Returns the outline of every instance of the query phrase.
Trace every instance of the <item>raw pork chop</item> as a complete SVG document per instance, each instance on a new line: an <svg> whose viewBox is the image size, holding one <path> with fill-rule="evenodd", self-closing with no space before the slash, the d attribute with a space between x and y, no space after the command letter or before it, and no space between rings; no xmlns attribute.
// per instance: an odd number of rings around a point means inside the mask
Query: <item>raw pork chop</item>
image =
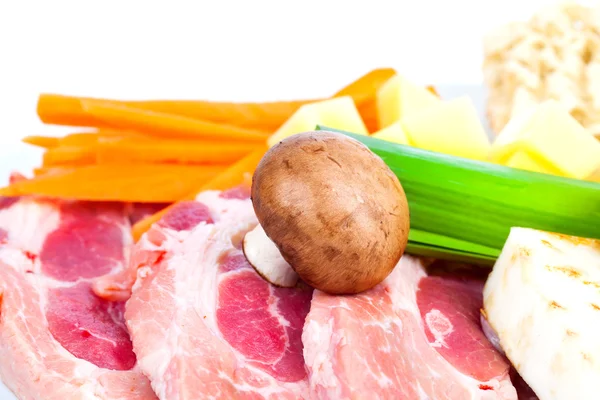
<svg viewBox="0 0 600 400"><path fill-rule="evenodd" d="M168 213L141 238L132 255L132 266L137 269L137 280L127 305L125 317L142 370L150 379L159 398L171 400L196 399L295 399L307 397L308 386L302 351L301 333L310 305L313 290L305 288L277 288L264 281L247 262L240 248L243 235L258 224L247 190L234 189L226 192L209 191L201 193L195 201L180 203Z"/></svg>
<svg viewBox="0 0 600 400"><path fill-rule="evenodd" d="M129 205L129 211L128 213L130 222L132 225L149 216L167 207L170 203L133 203Z"/></svg>
<svg viewBox="0 0 600 400"><path fill-rule="evenodd" d="M0 199L0 230L2 241L0 248L0 378L21 399L155 399L149 381L136 369L136 359L123 317L124 303L103 301L91 288L98 277L123 269L126 261L125 253L131 241L128 226L123 207L116 205L95 205L80 203L62 203L29 199Z"/></svg>
<svg viewBox="0 0 600 400"><path fill-rule="evenodd" d="M479 321L479 312L482 305L482 281L453 279L449 277L434 276L428 277L421 263L416 259L405 255L390 276L383 282L371 290L354 296L332 296L315 291L303 333L304 355L309 372L310 389L313 397L320 399L450 399L518 399L509 377L509 364L493 347L482 332Z"/></svg>

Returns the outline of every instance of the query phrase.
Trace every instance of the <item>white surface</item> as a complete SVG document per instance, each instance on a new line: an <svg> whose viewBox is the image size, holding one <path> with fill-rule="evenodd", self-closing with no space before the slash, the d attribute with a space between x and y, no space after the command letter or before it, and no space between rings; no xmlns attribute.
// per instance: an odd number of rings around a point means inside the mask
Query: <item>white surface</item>
<svg viewBox="0 0 600 400"><path fill-rule="evenodd" d="M524 18L548 0L508 1L472 0L368 1L317 0L287 1L114 1L20 1L0 0L0 185L12 169L27 172L40 161L41 152L18 141L25 135L65 132L60 128L43 126L36 117L35 106L38 93L43 92L121 98L199 98L236 101L288 99L329 95L368 70L382 66L392 66L408 77L422 83L478 84L481 80L481 38L486 30L505 21ZM9 395L0 386L0 400L12 399Z"/></svg>

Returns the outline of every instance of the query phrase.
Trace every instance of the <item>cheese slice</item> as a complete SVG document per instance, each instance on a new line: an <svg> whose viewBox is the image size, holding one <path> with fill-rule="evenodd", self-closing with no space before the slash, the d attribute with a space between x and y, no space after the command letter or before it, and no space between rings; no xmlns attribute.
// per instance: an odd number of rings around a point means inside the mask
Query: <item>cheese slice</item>
<svg viewBox="0 0 600 400"><path fill-rule="evenodd" d="M400 121L398 121L376 132L372 136L376 138L400 144L409 145L409 141L401 126Z"/></svg>
<svg viewBox="0 0 600 400"><path fill-rule="evenodd" d="M380 129L388 126L404 117L427 108L442 101L429 89L416 84L399 75L395 75L387 81L377 92L376 101L379 125Z"/></svg>
<svg viewBox="0 0 600 400"><path fill-rule="evenodd" d="M600 166L600 143L576 120L569 113L567 109L555 100L548 100L536 107L511 119L495 140L490 153L491 160L504 164L518 151L524 151L534 158L543 160L558 171L560 175L578 179L585 179Z"/></svg>
<svg viewBox="0 0 600 400"><path fill-rule="evenodd" d="M594 400L598 398L598 391L595 385L600 379L600 342L598 338L600 330L600 241L555 234L524 228L512 228L501 254L487 280L484 290L484 314L490 327L495 331L501 348L523 378L541 399L563 399Z"/></svg>
<svg viewBox="0 0 600 400"><path fill-rule="evenodd" d="M461 157L479 160L487 160L489 154L490 144L488 137L481 123L476 109L469 97L464 96L448 101L442 101L417 113L409 115L401 119L401 124L411 144L420 148Z"/></svg>
<svg viewBox="0 0 600 400"><path fill-rule="evenodd" d="M308 104L301 106L267 141L270 148L283 139L292 135L309 131L314 131L317 125L323 125L328 127L364 135L368 134L367 129L352 98L349 95Z"/></svg>

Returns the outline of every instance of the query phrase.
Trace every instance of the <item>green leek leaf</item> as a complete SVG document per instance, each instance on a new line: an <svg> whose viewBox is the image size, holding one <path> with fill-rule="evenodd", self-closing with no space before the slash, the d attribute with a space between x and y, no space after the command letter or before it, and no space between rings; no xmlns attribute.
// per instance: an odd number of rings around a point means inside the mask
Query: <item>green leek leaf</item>
<svg viewBox="0 0 600 400"><path fill-rule="evenodd" d="M343 133L360 141L381 157L399 179L407 195L411 217L411 230L409 248L422 252L447 252L448 257L470 255L484 261L497 256L507 238L510 228L518 226L582 237L600 239L600 184L510 168L490 163L470 160L389 142L371 137L319 126L316 130L325 130Z"/></svg>

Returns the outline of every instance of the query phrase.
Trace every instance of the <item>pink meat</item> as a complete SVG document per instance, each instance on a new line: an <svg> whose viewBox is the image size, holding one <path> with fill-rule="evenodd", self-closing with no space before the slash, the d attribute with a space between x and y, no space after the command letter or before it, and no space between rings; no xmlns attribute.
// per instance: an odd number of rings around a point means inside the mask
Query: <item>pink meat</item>
<svg viewBox="0 0 600 400"><path fill-rule="evenodd" d="M207 398L214 399L289 399L306 398L308 388L301 337L305 317L309 310L312 292L309 288L278 289L261 278L247 262L240 248L243 235L258 224L247 191L236 189L226 192L204 192L194 201L179 204L145 234L134 249L131 266L138 271L131 298L127 303L125 316L140 366L149 378L159 398L171 400Z"/></svg>
<svg viewBox="0 0 600 400"><path fill-rule="evenodd" d="M129 220L132 225L151 215L156 213L167 207L170 203L132 203L129 208Z"/></svg>
<svg viewBox="0 0 600 400"><path fill-rule="evenodd" d="M131 242L128 222L122 206L103 204L65 203L28 199L14 201L1 201L0 228L4 238L0 251L0 361L0 379L21 399L155 399L149 382L137 368L131 341L124 322L124 302L107 302L93 291L94 282L103 276L124 269L128 249Z"/></svg>
<svg viewBox="0 0 600 400"><path fill-rule="evenodd" d="M510 380L508 363L493 347L482 332L479 320L479 311L482 305L481 282L473 280L461 280L444 277L428 277L419 261L409 256L404 256L398 266L384 282L368 292L353 296L332 296L315 291L303 333L304 355L309 373L311 396L317 399L449 399L517 399L516 392Z"/></svg>

